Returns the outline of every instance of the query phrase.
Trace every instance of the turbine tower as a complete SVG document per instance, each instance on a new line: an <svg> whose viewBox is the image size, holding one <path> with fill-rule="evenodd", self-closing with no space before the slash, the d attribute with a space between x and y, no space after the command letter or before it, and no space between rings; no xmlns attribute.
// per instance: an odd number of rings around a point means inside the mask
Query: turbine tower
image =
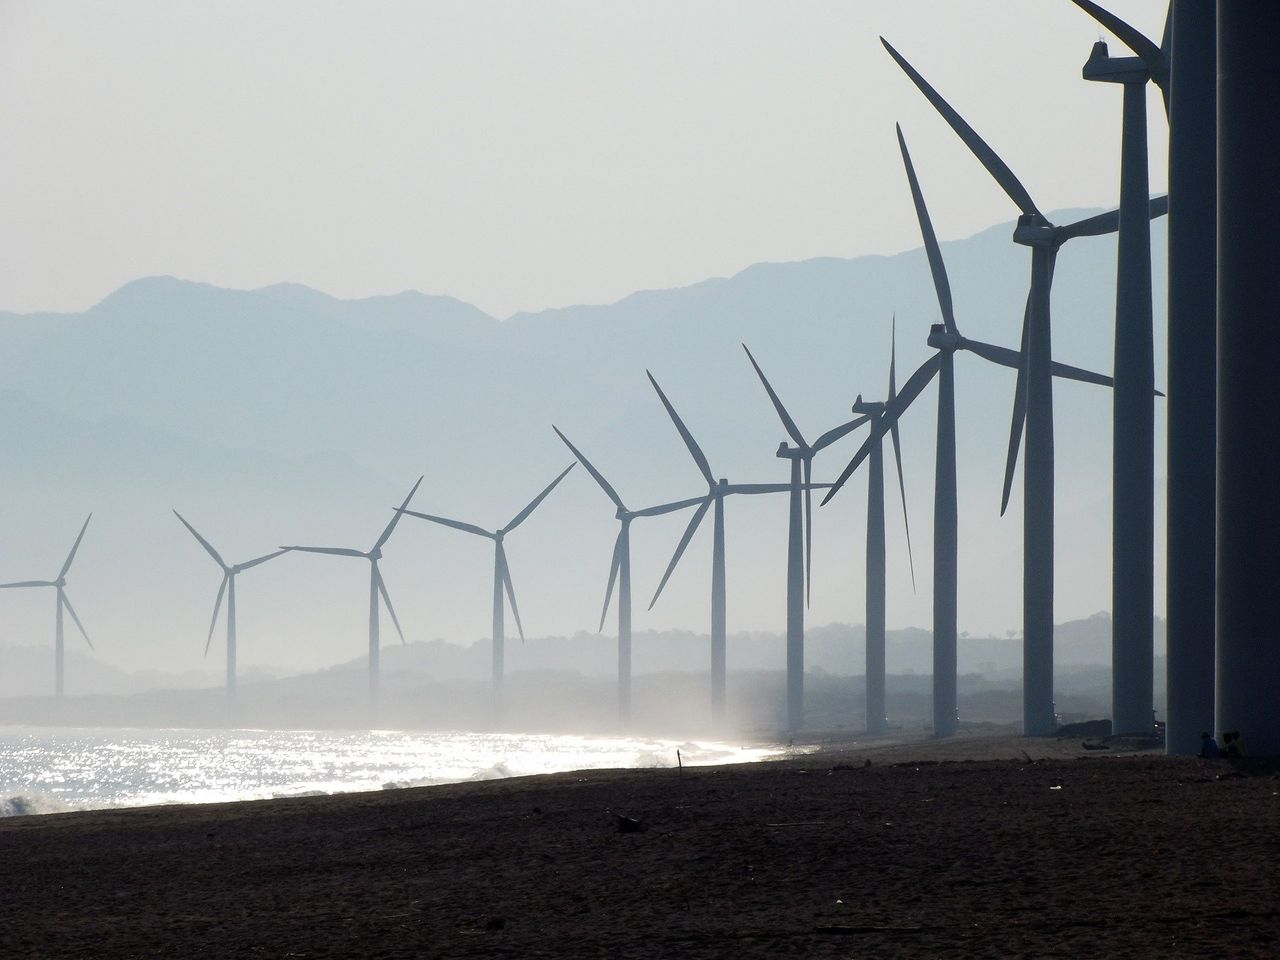
<svg viewBox="0 0 1280 960"><path fill-rule="evenodd" d="M788 550L787 557L787 730L794 733L802 729L804 724L804 610L807 605L812 543L811 486L812 460L817 453L870 419L865 415L827 431L812 444L807 442L748 348L742 345L795 447L781 442L775 456L790 461Z"/></svg>
<svg viewBox="0 0 1280 960"><path fill-rule="evenodd" d="M852 407L852 412L868 416L875 441L870 450L866 531L865 656L865 728L868 733L882 733L886 724L886 596L887 568L885 542L884 470L882 447L883 431L877 431L877 425L896 395L896 318L892 326L888 391L886 401L864 401L860 393ZM913 591L915 587L914 566L912 558L898 424L896 420L888 427L892 442L902 505Z"/></svg>
<svg viewBox="0 0 1280 960"><path fill-rule="evenodd" d="M937 352L916 370L896 395L890 399L868 438L822 502L829 501L934 377L939 376L936 438L933 564L933 726L935 737L954 734L957 724L957 652L958 554L954 357L956 351L966 351L999 366L1022 369L1020 352L963 337L958 331L946 268L907 146L899 125L897 137L943 321L932 325L926 342ZM1107 386L1111 385L1111 378L1054 361L1050 364L1054 376Z"/></svg>
<svg viewBox="0 0 1280 960"><path fill-rule="evenodd" d="M64 695L64 609L71 617L90 649L94 648L66 593L66 576L70 569L91 518L93 514L89 514L77 536L69 553L56 578L48 581L42 580L25 581L0 584L0 589L31 587L54 587L56 592L55 635L55 693L58 698Z"/></svg>
<svg viewBox="0 0 1280 960"><path fill-rule="evenodd" d="M229 698L236 695L237 653L236 610L236 578L240 573L277 557L286 552L281 549L243 563L228 565L214 547L175 509L174 514L223 571L223 577L218 590L205 649L205 657L208 653L224 596L227 600L226 634L227 638L226 665L226 691Z"/></svg>
<svg viewBox="0 0 1280 960"><path fill-rule="evenodd" d="M379 562L382 556L382 548L387 542L423 479L419 477L404 500L371 548L367 551L338 547L282 546L279 550L359 558L368 560L370 565L369 610L369 646L368 653L370 698L377 698L380 668L379 657L380 651L379 596L386 607L403 644L404 637L379 568Z"/></svg>
<svg viewBox="0 0 1280 960"><path fill-rule="evenodd" d="M630 526L635 518L663 515L703 503L705 498L693 498L637 510L628 509L614 488L593 465L554 424L555 432L614 504L619 525L619 532L615 542L600 625L602 632L616 582L618 586L618 681L619 715L622 722L629 722L631 713L631 650L632 628L631 593Z"/></svg>
<svg viewBox="0 0 1280 960"><path fill-rule="evenodd" d="M732 484L725 478L716 479L704 453L652 374L647 372L651 382L695 463L708 485L708 493L701 501L678 544L649 605L652 609L709 509L713 507L713 536L711 594L711 695L712 715L717 720L723 719L725 710L727 662L725 544L724 521L724 499L731 494L752 495L789 492L790 484Z"/></svg>
<svg viewBox="0 0 1280 960"><path fill-rule="evenodd" d="M1050 337L1050 295L1057 252L1071 238L1115 232L1119 216L1109 213L1061 226L1052 224L1038 208L1025 188L995 152L888 42L881 38L885 48L1021 211L1012 240L1032 248L1031 280L1025 316L1001 509L1006 511L1025 420L1023 616L1024 622L1024 735L1049 735L1056 726L1053 703L1054 486L1052 363ZM1167 209L1167 201L1150 201L1149 214L1155 216Z"/></svg>
<svg viewBox="0 0 1280 960"><path fill-rule="evenodd" d="M401 513L468 533L484 537L493 541L495 550L492 601L492 675L496 713L501 716L505 659L505 603L509 601L522 643L524 637L505 550L504 537L525 521L576 464L571 462L557 477L503 527L490 531L469 523L401 508Z"/></svg>
<svg viewBox="0 0 1280 960"><path fill-rule="evenodd" d="M1137 57L1110 57L1106 41L1097 40L1081 73L1086 80L1121 84L1123 89L1121 170L1114 345L1113 444L1112 709L1113 731L1117 733L1150 731L1153 715L1154 520L1154 350L1150 224L1147 212L1149 191L1146 98L1147 81L1154 80L1168 101L1168 65L1164 52L1146 37L1089 0L1073 1L1141 54Z"/></svg>

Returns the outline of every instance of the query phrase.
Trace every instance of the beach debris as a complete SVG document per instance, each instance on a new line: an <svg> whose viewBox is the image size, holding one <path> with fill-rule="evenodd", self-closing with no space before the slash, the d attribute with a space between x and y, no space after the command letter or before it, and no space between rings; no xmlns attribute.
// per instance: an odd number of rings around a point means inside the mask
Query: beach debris
<svg viewBox="0 0 1280 960"><path fill-rule="evenodd" d="M623 815L615 815L615 819L617 832L621 834L646 832L648 826L642 821L638 819Z"/></svg>

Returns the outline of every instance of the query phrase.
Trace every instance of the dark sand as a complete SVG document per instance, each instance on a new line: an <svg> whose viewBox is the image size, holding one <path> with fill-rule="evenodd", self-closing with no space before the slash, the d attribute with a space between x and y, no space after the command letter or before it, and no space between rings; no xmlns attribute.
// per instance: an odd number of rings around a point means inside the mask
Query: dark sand
<svg viewBox="0 0 1280 960"><path fill-rule="evenodd" d="M594 772L317 798L39 816L0 820L0 957L745 957L1275 957L1280 955L1280 786L1275 764L1181 759L1080 750L1080 743L1002 738L853 749L830 743L815 755L734 767ZM643 819L645 832L618 833L616 813Z"/></svg>

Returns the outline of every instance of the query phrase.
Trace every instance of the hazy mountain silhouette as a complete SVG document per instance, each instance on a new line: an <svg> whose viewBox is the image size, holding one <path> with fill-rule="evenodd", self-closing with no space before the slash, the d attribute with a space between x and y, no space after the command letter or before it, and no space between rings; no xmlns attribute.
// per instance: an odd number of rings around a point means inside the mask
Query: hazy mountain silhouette
<svg viewBox="0 0 1280 960"><path fill-rule="evenodd" d="M453 298L415 292L345 301L293 283L240 292L162 276L134 281L81 314L0 314L0 429L11 440L0 483L10 513L0 523L6 550L0 575L32 576L29 566L56 565L78 515L98 513L76 570L77 607L104 655L137 665L160 643L171 662L200 655L217 577L167 511L177 505L222 549L250 556L286 541L367 545L417 474L428 476L414 507L494 524L569 461L549 426L562 425L634 507L700 494L702 484L643 375L651 367L704 447L716 472L739 481L785 480L785 466L771 455L782 433L738 345L747 341L804 430L816 434L845 418L857 393L883 394L892 315L897 315L899 386L927 353L923 341L938 312L922 250L890 256L764 264L686 288L636 293L616 303L522 313L501 321ZM962 567L960 618L961 629L1000 630L1018 622L1020 524L995 518L1014 377L962 359L957 362ZM597 621L615 526L609 504L584 474L568 477L510 553L527 633L572 633ZM358 653L363 602L358 570L289 562L246 589L244 662L315 665ZM1109 526L1110 398L1103 389L1072 385L1057 387L1061 615L1079 614L1106 604L1072 578L1097 574ZM400 530L390 545L386 574L410 638L471 642L487 634L489 577L483 549L450 533ZM1027 259L1005 224L944 246L961 333L1016 347L1027 285ZM1063 249L1054 290L1054 353L1063 360L1109 373L1114 302L1115 239L1099 237ZM730 632L781 623L781 580L770 565L781 549L782 497L729 518ZM931 413L911 413L902 424L919 593L911 595L900 529L890 522L889 623L927 623L933 444ZM861 621L861 480L816 517L814 619ZM636 531L637 631L679 623L705 631L706 562L696 545L651 619L642 613L684 520ZM0 635L36 644L51 628L48 610L4 597ZM1162 365L1164 226L1154 229L1158 367ZM838 472L857 442L850 439L817 460L817 480Z"/></svg>

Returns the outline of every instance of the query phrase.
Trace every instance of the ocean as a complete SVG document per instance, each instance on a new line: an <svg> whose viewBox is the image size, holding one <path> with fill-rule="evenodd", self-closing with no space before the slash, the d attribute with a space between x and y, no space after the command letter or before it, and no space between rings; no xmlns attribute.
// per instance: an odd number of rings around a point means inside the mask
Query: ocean
<svg viewBox="0 0 1280 960"><path fill-rule="evenodd" d="M0 727L0 816L175 803L204 803L396 788L594 768L634 768L676 766L678 749L686 766L759 760L777 750L707 741L685 742L639 738L498 733L371 731L312 731Z"/></svg>

